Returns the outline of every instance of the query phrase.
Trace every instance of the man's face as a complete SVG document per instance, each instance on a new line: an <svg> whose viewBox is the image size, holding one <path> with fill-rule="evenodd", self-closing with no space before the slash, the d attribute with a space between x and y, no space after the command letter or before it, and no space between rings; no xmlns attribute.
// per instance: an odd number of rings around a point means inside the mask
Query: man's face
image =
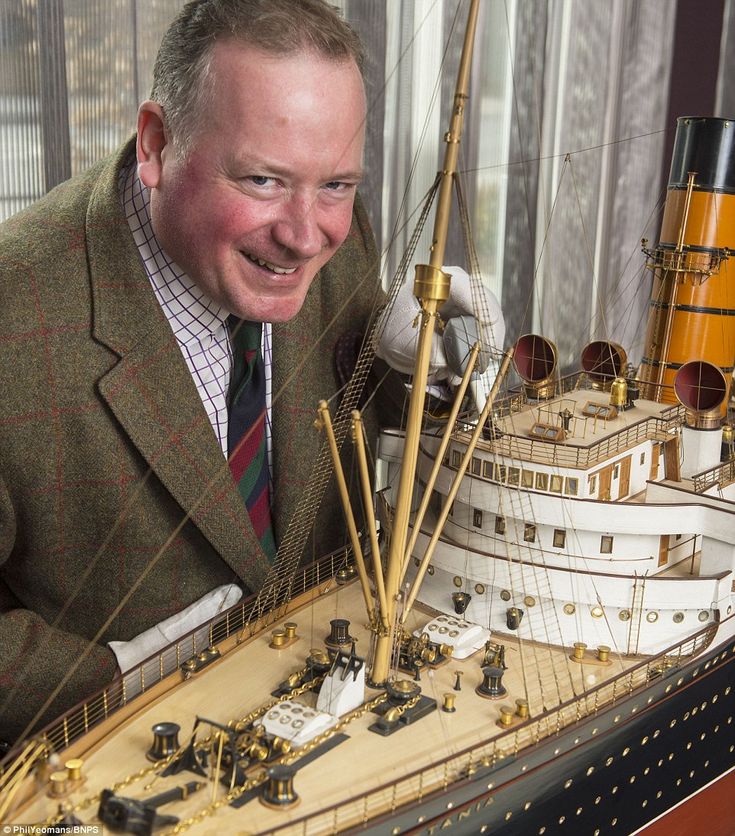
<svg viewBox="0 0 735 836"><path fill-rule="evenodd" d="M163 249L210 297L241 318L259 321L285 321L296 315L317 272L329 260L348 235L356 186L361 177L364 137L365 97L360 73L353 61L333 62L309 52L278 56L225 40L214 47L211 72L211 93L183 160L163 132L155 103L144 103L139 114L138 162L141 181L151 188L151 216L154 230Z"/></svg>

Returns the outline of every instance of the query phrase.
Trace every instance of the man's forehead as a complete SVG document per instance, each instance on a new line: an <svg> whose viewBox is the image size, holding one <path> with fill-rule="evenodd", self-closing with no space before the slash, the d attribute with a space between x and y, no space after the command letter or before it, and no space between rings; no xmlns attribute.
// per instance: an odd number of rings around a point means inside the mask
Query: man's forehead
<svg viewBox="0 0 735 836"><path fill-rule="evenodd" d="M219 69L230 71L233 64L244 72L256 72L262 75L268 75L268 70L278 66L295 65L309 63L315 73L335 74L344 73L357 75L362 82L362 75L354 58L350 56L336 57L326 55L306 42L303 47L278 52L265 49L253 42L232 36L220 38L213 44L209 65L210 73Z"/></svg>

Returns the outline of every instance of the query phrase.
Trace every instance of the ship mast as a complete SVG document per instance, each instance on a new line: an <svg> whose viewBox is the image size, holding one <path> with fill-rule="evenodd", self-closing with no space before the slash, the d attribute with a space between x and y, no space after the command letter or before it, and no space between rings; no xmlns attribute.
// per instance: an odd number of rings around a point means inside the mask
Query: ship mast
<svg viewBox="0 0 735 836"><path fill-rule="evenodd" d="M479 9L479 0L471 0L460 63L449 130L445 135L446 149L441 173L429 263L416 265L414 292L421 306L419 332L397 498L388 553L384 595L386 610L383 614L382 629L378 628L371 677L373 684L383 684L389 679L392 642L392 630L395 626L404 558L408 537L411 502L416 473L432 341L439 307L449 296L450 276L442 270L446 244L454 178L456 172L466 103L468 96L471 62Z"/></svg>

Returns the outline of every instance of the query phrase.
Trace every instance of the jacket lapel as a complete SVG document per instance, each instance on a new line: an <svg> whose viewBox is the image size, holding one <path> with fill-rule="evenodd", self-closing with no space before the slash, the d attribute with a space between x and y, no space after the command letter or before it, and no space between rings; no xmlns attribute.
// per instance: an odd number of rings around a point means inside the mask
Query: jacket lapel
<svg viewBox="0 0 735 836"><path fill-rule="evenodd" d="M182 508L182 525L190 518L230 567L252 588L260 586L268 570L268 562L259 545L243 503L233 481L181 352L153 293L122 211L118 190L119 170L132 148L128 145L112 164L107 165L92 194L87 215L87 242L93 298L93 336L119 355L119 362L98 382L100 392L127 435L155 475Z"/></svg>

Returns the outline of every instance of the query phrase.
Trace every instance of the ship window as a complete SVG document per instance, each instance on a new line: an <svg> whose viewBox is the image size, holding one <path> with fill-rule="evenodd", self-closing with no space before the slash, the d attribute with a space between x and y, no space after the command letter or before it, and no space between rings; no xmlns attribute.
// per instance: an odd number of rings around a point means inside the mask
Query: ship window
<svg viewBox="0 0 735 836"><path fill-rule="evenodd" d="M563 477L556 475L552 475L550 481L550 491L556 493L561 493L563 486Z"/></svg>
<svg viewBox="0 0 735 836"><path fill-rule="evenodd" d="M482 519L483 515L481 510L477 509L473 509L473 525L478 528L482 528Z"/></svg>
<svg viewBox="0 0 735 836"><path fill-rule="evenodd" d="M471 470L472 474L477 475L481 475L481 460L476 457L472 457Z"/></svg>
<svg viewBox="0 0 735 836"><path fill-rule="evenodd" d="M613 469L613 478L618 480L619 476L619 466L620 465L616 464Z"/></svg>
<svg viewBox="0 0 735 836"><path fill-rule="evenodd" d="M617 411L615 407L609 404L603 404L591 402L587 402L587 403L582 410L582 414L588 417L599 418L605 420L611 420L617 417Z"/></svg>
<svg viewBox="0 0 735 836"><path fill-rule="evenodd" d="M524 529L524 540L527 542L535 542L536 538L536 527L534 524L526 523Z"/></svg>
<svg viewBox="0 0 735 836"><path fill-rule="evenodd" d="M483 460L483 475L485 478L492 479L494 478L494 463L487 460Z"/></svg>
<svg viewBox="0 0 735 836"><path fill-rule="evenodd" d="M600 552L603 554L611 554L613 550L613 537L608 535L602 535L600 543Z"/></svg>
<svg viewBox="0 0 735 836"><path fill-rule="evenodd" d="M640 465L644 465L645 463L645 451L640 454L640 459L639 461Z"/></svg>
<svg viewBox="0 0 735 836"><path fill-rule="evenodd" d="M499 463L496 467L496 478L498 482L504 483L506 479L507 471L507 467Z"/></svg>
<svg viewBox="0 0 735 836"><path fill-rule="evenodd" d="M506 527L506 523L505 518L501 516L497 516L495 520L495 533L501 535L505 533Z"/></svg>
<svg viewBox="0 0 735 836"><path fill-rule="evenodd" d="M564 548L565 546L566 533L565 530L555 529L553 537L553 546L557 548Z"/></svg>
<svg viewBox="0 0 735 836"><path fill-rule="evenodd" d="M534 482L534 471L523 470L521 480L522 478L522 486L526 488L533 488Z"/></svg>
<svg viewBox="0 0 735 836"><path fill-rule="evenodd" d="M677 541L681 540L682 536L682 534L676 534L675 540L676 539Z"/></svg>
<svg viewBox="0 0 735 836"><path fill-rule="evenodd" d="M594 494L596 492L597 476L593 475L589 477L589 490L590 494Z"/></svg>
<svg viewBox="0 0 735 836"><path fill-rule="evenodd" d="M575 497L578 493L578 479L575 477L566 477L566 493Z"/></svg>
<svg viewBox="0 0 735 836"><path fill-rule="evenodd" d="M520 482L520 469L516 467L508 467L507 476L507 481L508 485L514 486L518 486Z"/></svg>
<svg viewBox="0 0 735 836"><path fill-rule="evenodd" d="M457 468L460 466L461 460L461 455L460 451L456 449L452 451L452 467Z"/></svg>
<svg viewBox="0 0 735 836"><path fill-rule="evenodd" d="M548 474L540 472L536 474L536 489L543 491L548 491Z"/></svg>

